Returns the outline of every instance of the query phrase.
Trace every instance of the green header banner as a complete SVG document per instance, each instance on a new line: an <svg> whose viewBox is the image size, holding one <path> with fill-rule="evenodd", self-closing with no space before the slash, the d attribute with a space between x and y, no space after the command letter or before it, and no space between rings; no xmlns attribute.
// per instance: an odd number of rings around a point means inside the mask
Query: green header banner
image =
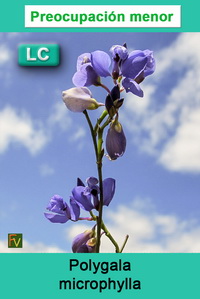
<svg viewBox="0 0 200 299"><path fill-rule="evenodd" d="M1 32L49 32L81 32L103 32L107 31L112 32L166 32L198 32L200 28L199 19L199 13L200 4L196 3L192 5L191 1L179 0L181 1L161 1L155 0L150 3L149 1L124 1L122 5L121 1L102 1L95 3L92 1L88 1L83 4L82 1L75 1L66 3L66 1L59 0L59 1L48 0L38 1L26 1L28 0L16 1L13 0L1 5L0 22ZM123 16L118 20L118 15L117 11L121 5L126 11L126 6L130 6L133 7L133 13L127 16L126 14L122 13ZM87 12L87 6L100 7L99 10L94 13L87 15L84 11L79 8L85 6ZM38 6L37 10L34 9L29 19L29 26L26 25L26 12L30 6ZM159 14L156 10L149 13L148 8L158 6L163 7L164 11ZM175 8L176 6L180 6L180 19L173 10L169 12L167 11L170 6ZM136 14L134 8L137 6L141 6L145 11L139 17L138 10ZM39 14L38 9L44 6L47 6L47 12ZM59 8L63 4L66 8L64 13L60 15ZM49 12L49 6L54 6L55 9L55 14ZM69 13L67 7L73 6L73 14ZM81 19L76 22L75 20L76 13ZM35 28L36 19L41 22ZM86 21L90 23L90 28L86 25ZM103 7L109 6L108 10ZM176 23L180 23L177 27ZM56 7L59 11L56 12ZM108 23L103 24L104 21Z"/></svg>

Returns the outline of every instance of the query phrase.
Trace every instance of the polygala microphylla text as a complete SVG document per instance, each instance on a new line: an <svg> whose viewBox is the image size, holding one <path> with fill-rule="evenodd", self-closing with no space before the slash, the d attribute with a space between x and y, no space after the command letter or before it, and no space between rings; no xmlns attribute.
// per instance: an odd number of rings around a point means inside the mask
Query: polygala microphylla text
<svg viewBox="0 0 200 299"><path fill-rule="evenodd" d="M99 272L103 273L101 274L106 274L110 271L131 271L131 266L130 262L127 261L123 262L121 258L117 261L106 262L108 261L100 262L96 262L91 260L93 259L89 259L88 261L81 262L77 259L70 259L69 262L69 270L72 271L76 269L74 268L77 268L82 271L90 271L94 274L96 274Z"/></svg>

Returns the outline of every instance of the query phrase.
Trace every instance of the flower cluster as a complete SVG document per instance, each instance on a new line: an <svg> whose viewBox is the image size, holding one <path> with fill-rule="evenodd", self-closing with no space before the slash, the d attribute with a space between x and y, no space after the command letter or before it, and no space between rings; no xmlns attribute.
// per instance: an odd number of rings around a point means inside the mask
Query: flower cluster
<svg viewBox="0 0 200 299"><path fill-rule="evenodd" d="M99 205L99 192L98 179L94 177L89 177L86 181L87 185L85 186L81 179L77 178L77 186L72 190L72 194L70 197L70 204L68 205L61 196L55 195L51 198L49 203L47 207L47 211L44 214L46 218L50 221L54 223L65 223L69 220L75 221L79 220L80 214L80 208L84 210L89 212L95 209L98 211ZM115 180L111 178L106 178L108 179L103 180L103 205L108 206L113 198L115 191Z"/></svg>
<svg viewBox="0 0 200 299"><path fill-rule="evenodd" d="M143 97L143 92L139 85L146 77L152 74L155 70L155 60L153 57L153 52L147 49L143 51L139 50L135 50L130 53L129 54L126 45L121 46L119 45L113 45L110 50L112 58L112 68L110 71L111 59L106 52L97 50L91 53L85 53L79 56L77 60L77 71L74 75L72 79L74 85L79 87L95 85L97 86L101 86L101 77L106 77L111 76L116 84L117 80L122 80L122 85L127 92L131 92L139 97Z"/></svg>
<svg viewBox="0 0 200 299"><path fill-rule="evenodd" d="M90 53L84 53L79 56L77 60L77 70L72 79L73 82L76 87L67 90L63 92L63 100L67 107L69 109L74 112L82 112L85 110L92 110L104 105L104 104L95 100L87 87L92 85L104 87L108 93L105 102L105 107L110 117L110 127L107 133L106 142L106 148L108 156L111 160L115 160L124 154L126 147L126 138L121 124L118 119L119 108L123 105L124 99L119 96L122 91L129 92L139 97L143 97L144 93L140 86L140 84L144 79L155 71L155 60L153 56L153 52L147 49L143 51L141 50L135 50L129 53L128 52L126 44L122 45L113 45L110 50L111 58L106 52L98 50ZM114 86L111 90L101 82L101 77L112 77Z"/></svg>

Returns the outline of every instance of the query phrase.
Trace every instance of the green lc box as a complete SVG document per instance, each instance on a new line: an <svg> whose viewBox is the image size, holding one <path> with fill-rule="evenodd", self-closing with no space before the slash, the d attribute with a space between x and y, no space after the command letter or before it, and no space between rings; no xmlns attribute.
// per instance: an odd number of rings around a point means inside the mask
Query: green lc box
<svg viewBox="0 0 200 299"><path fill-rule="evenodd" d="M19 65L24 66L56 66L59 64L60 60L60 54L59 45L57 44L22 44L18 46L18 61Z"/></svg>

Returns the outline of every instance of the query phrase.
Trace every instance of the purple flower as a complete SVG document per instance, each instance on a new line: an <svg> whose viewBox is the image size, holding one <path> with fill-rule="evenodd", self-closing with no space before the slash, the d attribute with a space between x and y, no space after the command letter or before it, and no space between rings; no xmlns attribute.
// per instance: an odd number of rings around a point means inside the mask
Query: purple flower
<svg viewBox="0 0 200 299"><path fill-rule="evenodd" d="M69 220L74 220L74 221L78 220L80 213L80 208L74 199L71 196L70 203L70 208L67 204L63 199L63 198L58 195L54 195L50 200L50 201L46 209L50 212L45 212L44 214L47 219L54 223L65 223Z"/></svg>
<svg viewBox="0 0 200 299"><path fill-rule="evenodd" d="M85 53L79 56L77 62L77 71L74 75L72 79L73 82L75 86L81 86L100 85L100 77L105 77L110 76L109 68L111 63L111 62L110 58L108 54L102 51L97 50L91 53Z"/></svg>
<svg viewBox="0 0 200 299"><path fill-rule="evenodd" d="M84 232L76 236L73 241L72 245L72 249L73 253L90 253L95 251L96 240L94 237L95 233L94 228L90 230L87 230Z"/></svg>
<svg viewBox="0 0 200 299"><path fill-rule="evenodd" d="M115 119L111 124L109 129L108 130L106 138L106 149L110 159L113 160L115 160L123 155L125 151L126 147L126 139L125 135L123 131L122 125Z"/></svg>
<svg viewBox="0 0 200 299"><path fill-rule="evenodd" d="M125 77L122 82L123 87L125 88L126 92L131 92L136 95L140 97L143 97L143 92L140 87L139 84L143 81L145 77L152 74L155 70L155 60L153 57L153 52L147 49L143 51L139 50L132 51L125 60L122 61L121 68L121 74Z"/></svg>
<svg viewBox="0 0 200 299"><path fill-rule="evenodd" d="M81 208L87 211L92 211L90 210L94 209L98 210L99 204L99 192L100 192L98 184L98 180L94 177L89 177L86 181L88 186L84 186L84 184L81 184L75 187L72 191L73 197ZM115 180L111 178L108 178L103 181L103 204L107 206L109 205L114 195L115 189ZM79 179L81 181L78 181L82 183L83 182Z"/></svg>
<svg viewBox="0 0 200 299"><path fill-rule="evenodd" d="M111 54L112 54L113 62L112 75L113 79L117 80L120 74L120 68L122 61L126 59L128 56L128 52L126 47L125 46L117 45L113 45L110 50Z"/></svg>
<svg viewBox="0 0 200 299"><path fill-rule="evenodd" d="M128 52L126 46L127 45L120 46L122 45L113 45L110 50L111 54L112 54L113 60L118 61L116 60L120 61L121 59L121 61L125 60L128 56Z"/></svg>

